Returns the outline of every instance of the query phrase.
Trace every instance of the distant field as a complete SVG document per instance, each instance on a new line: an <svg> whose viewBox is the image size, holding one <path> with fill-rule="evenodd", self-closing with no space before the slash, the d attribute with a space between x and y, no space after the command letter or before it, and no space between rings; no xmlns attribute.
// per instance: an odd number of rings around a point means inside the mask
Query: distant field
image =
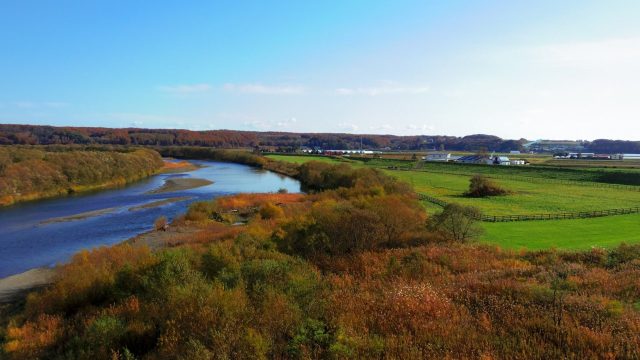
<svg viewBox="0 0 640 360"><path fill-rule="evenodd" d="M536 178L542 180L592 182L607 184L627 184L640 185L640 169L631 168L627 169L606 168L596 167L582 168L551 166L493 166L469 164L443 163L428 162L419 164L421 170L436 172L443 172L465 174L475 174L479 173L497 177L513 177Z"/></svg>
<svg viewBox="0 0 640 360"><path fill-rule="evenodd" d="M495 182L513 193L509 195L479 199L462 196L469 186L470 175L447 174L417 171L383 170L388 173L411 184L418 192L426 194L448 202L454 202L479 207L486 215L516 215L567 212L600 210L640 206L640 191L623 188L606 188L572 184L529 182L510 179L494 179Z"/></svg>
<svg viewBox="0 0 640 360"><path fill-rule="evenodd" d="M603 168L622 168L626 169L633 168L640 168L640 160L582 160L560 159L555 160L553 159L545 162L544 164L547 165L567 167L590 168L596 167Z"/></svg>
<svg viewBox="0 0 640 360"><path fill-rule="evenodd" d="M267 157L275 160L282 161L290 162L300 164L311 161L317 161L329 163L340 163L341 161L335 158L323 156L303 155L267 155Z"/></svg>
<svg viewBox="0 0 640 360"><path fill-rule="evenodd" d="M389 170L389 166L408 169L414 166L414 162L394 160L373 159L362 162L354 160L340 160L335 158L312 156L304 156L270 155L269 157L280 160L301 163L312 160L334 163L341 161L349 161L355 165L376 167L410 184L419 192L450 202L455 202L478 207L487 215L517 215L602 210L618 208L634 207L640 205L640 188L629 187L611 188L606 184L592 183L589 179L608 174L589 170L568 170L553 168L525 168L425 163L421 169L413 171ZM496 182L513 193L511 195L480 199L463 197L463 193L468 189L470 177L478 172L493 177Z"/></svg>
<svg viewBox="0 0 640 360"><path fill-rule="evenodd" d="M602 169L566 169L551 167L524 168L424 163L421 169L411 170L393 170L388 168L413 169L416 163L399 159L366 159L359 161L349 159L354 166L369 166L383 169L387 173L409 183L418 191L449 202L456 202L478 207L487 214L496 215L531 214L599 210L638 206L640 202L640 192L630 187L599 187L609 185L588 181L620 170ZM546 249L552 247L569 250L581 250L593 247L613 247L622 242L634 243L640 241L640 214L586 219L492 223L482 223L486 232L480 241L510 249ZM484 199L472 199L461 196L468 187L470 177L475 173L482 173L492 177L496 182L515 193L507 196ZM314 160L337 164L343 161L334 158L310 156L291 156L269 155L274 159L299 163ZM431 214L440 211L441 207L427 202L423 202L426 211ZM639 176L633 169L622 174L628 176Z"/></svg>
<svg viewBox="0 0 640 360"><path fill-rule="evenodd" d="M626 215L587 219L519 222L501 223L483 223L486 232L482 238L482 242L493 244L509 249L527 249L534 250L552 248L571 250L582 250L597 247L611 248L623 242L630 243L640 242L640 214Z"/></svg>

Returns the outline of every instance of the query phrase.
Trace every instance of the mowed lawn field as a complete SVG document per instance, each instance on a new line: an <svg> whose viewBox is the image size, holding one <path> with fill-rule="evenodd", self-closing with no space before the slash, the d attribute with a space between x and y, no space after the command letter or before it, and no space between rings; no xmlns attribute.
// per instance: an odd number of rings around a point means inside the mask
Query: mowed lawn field
<svg viewBox="0 0 640 360"><path fill-rule="evenodd" d="M606 187L606 185L584 181L571 183L532 181L526 179L518 180L517 176L501 178L497 176L491 180L510 191L510 195L486 198L469 198L462 196L468 188L471 174L444 173L428 169L416 170L391 170L374 161L364 163L360 161L317 156L293 155L268 155L273 159L298 163L303 163L311 160L332 163L345 162L355 166L371 166L380 168L385 172L412 185L416 191L449 202L455 202L480 208L487 215L522 215L604 210L620 208L628 208L640 206L640 187ZM475 168L479 171L486 172L491 167ZM501 173L506 169L502 168Z"/></svg>
<svg viewBox="0 0 640 360"><path fill-rule="evenodd" d="M341 158L340 159L333 157L322 156L306 155L268 155L265 157L275 160L289 162L293 163L300 164L311 161L317 161L336 164L341 163L346 163L351 162Z"/></svg>
<svg viewBox="0 0 640 360"><path fill-rule="evenodd" d="M536 250L554 248L568 250L586 250L593 247L612 248L624 242L629 244L640 242L640 213L631 215L624 215L585 219L516 222L494 223L482 223L486 233L482 236L481 241L499 246L506 249L521 249Z"/></svg>
<svg viewBox="0 0 640 360"><path fill-rule="evenodd" d="M565 184L553 182L539 182L521 181L513 179L491 179L505 189L511 191L510 195L485 198L469 198L462 196L469 186L470 175L445 174L436 172L391 170L384 171L411 184L416 191L449 202L454 202L477 207L488 215L520 215L602 210L618 208L626 208L640 206L640 191L630 188L612 188L595 186L587 182L583 184Z"/></svg>
<svg viewBox="0 0 640 360"><path fill-rule="evenodd" d="M472 199L463 197L462 193L468 188L470 174L441 173L425 169L418 171L390 170L375 160L366 164L355 160L348 160L353 166L371 166L380 168L387 173L409 183L419 192L433 196L449 202L456 202L478 207L488 214L497 215L529 214L588 211L640 206L640 191L635 191L630 188L615 188L599 187L595 184L564 184L552 182L529 182L510 178L493 180L514 193L512 195L483 199ZM640 242L640 214L584 219L490 223L482 223L485 232L480 241L507 249L521 249L536 250L552 248L568 250L584 250L593 247L611 248L623 242L630 243ZM308 156L268 155L272 159L301 163L313 160L331 163L340 163L345 161L328 157ZM424 201L425 210L431 214L438 212L441 207Z"/></svg>

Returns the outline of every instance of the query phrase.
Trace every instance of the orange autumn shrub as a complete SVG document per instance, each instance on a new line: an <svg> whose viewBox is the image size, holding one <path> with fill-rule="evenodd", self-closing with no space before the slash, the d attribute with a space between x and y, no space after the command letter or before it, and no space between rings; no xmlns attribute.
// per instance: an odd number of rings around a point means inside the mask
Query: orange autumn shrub
<svg viewBox="0 0 640 360"><path fill-rule="evenodd" d="M70 262L59 267L55 276L54 284L41 293L33 293L27 298L26 313L30 316L36 316L41 313L65 312L87 303L98 303L110 299L115 295L110 292L116 279L116 273L126 265L134 269L147 266L155 262L155 260L147 246L133 246L125 244L111 247L101 247L90 251L84 250L75 255Z"/></svg>
<svg viewBox="0 0 640 360"><path fill-rule="evenodd" d="M215 200L217 204L223 212L235 209L240 209L252 207L258 207L267 203L278 204L288 204L298 202L302 200L305 194L279 194L243 194L221 197Z"/></svg>
<svg viewBox="0 0 640 360"><path fill-rule="evenodd" d="M262 219L276 219L280 218L284 216L284 212L281 207L278 206L270 202L266 202L260 207L259 212L260 215Z"/></svg>
<svg viewBox="0 0 640 360"><path fill-rule="evenodd" d="M54 315L40 314L34 320L25 322L21 327L14 324L10 324L7 330L7 341L4 346L4 351L9 354L12 358L19 359L31 359L38 358L44 354L47 348L55 344L62 334L63 319L59 316Z"/></svg>

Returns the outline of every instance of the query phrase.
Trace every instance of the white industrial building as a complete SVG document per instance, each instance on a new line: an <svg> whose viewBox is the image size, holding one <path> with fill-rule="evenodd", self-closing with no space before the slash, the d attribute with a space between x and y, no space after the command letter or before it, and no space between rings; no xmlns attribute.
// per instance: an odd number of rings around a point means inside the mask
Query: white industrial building
<svg viewBox="0 0 640 360"><path fill-rule="evenodd" d="M428 153L423 159L423 160L428 161L434 161L447 162L453 159L450 153L436 152L433 153Z"/></svg>

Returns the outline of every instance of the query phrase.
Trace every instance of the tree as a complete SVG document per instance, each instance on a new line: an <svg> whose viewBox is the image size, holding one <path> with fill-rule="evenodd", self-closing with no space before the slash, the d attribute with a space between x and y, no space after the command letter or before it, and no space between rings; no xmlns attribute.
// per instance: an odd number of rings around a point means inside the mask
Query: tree
<svg viewBox="0 0 640 360"><path fill-rule="evenodd" d="M481 175L476 175L471 178L469 190L463 195L470 197L481 197L496 196L505 195L509 193L507 190L502 188L487 178Z"/></svg>
<svg viewBox="0 0 640 360"><path fill-rule="evenodd" d="M466 242L476 238L481 235L483 230L478 223L481 217L481 213L477 208L469 206L465 206L457 204L448 204L441 213L432 217L429 222L429 228L433 231L440 233L447 239L460 242Z"/></svg>
<svg viewBox="0 0 640 360"><path fill-rule="evenodd" d="M367 208L372 210L379 218L378 222L387 247L392 247L404 245L412 241L420 238L424 233L424 225L426 221L426 214L420 204L414 199L409 197L396 195L388 195L374 198L368 201Z"/></svg>

